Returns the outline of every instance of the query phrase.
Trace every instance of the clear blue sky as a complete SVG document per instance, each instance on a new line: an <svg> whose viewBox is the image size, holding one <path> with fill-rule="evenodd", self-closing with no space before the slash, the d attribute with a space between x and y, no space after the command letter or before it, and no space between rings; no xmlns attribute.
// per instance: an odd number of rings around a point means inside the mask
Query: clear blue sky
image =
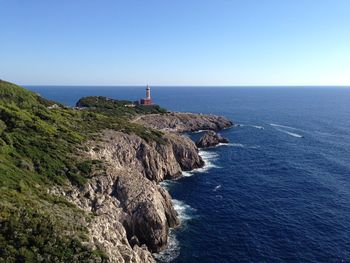
<svg viewBox="0 0 350 263"><path fill-rule="evenodd" d="M20 0L0 0L0 78L22 84L60 84L143 85L147 83L154 85L350 85L350 0L146 0Z"/></svg>

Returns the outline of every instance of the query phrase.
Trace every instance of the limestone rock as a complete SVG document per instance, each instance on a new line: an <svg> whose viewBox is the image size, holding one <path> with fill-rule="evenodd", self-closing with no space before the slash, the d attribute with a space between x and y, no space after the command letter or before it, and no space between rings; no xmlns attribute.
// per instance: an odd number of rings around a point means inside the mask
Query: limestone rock
<svg viewBox="0 0 350 263"><path fill-rule="evenodd" d="M212 147L217 145L220 143L228 143L229 141L225 138L213 131L207 131L196 143L197 147L202 148Z"/></svg>
<svg viewBox="0 0 350 263"><path fill-rule="evenodd" d="M187 137L172 133L167 133L164 137L165 139L171 146L176 159L180 166L183 171L189 171L203 166L204 162L198 153L198 149L193 141Z"/></svg>
<svg viewBox="0 0 350 263"><path fill-rule="evenodd" d="M91 149L90 154L92 158L97 159L104 160L111 163L116 167L122 168L125 167L130 167L134 170L137 171L149 179L156 182L160 182L165 179L175 178L181 176L181 170L191 170L200 167L204 165L202 158L198 154L198 150L194 142L187 137L178 134L170 133L164 133L165 144L162 144L154 142L148 143L136 135L131 135L115 131L109 130L104 132L102 142L99 143L97 148L94 141L87 145ZM98 148L98 151L92 150Z"/></svg>
<svg viewBox="0 0 350 263"><path fill-rule="evenodd" d="M230 127L234 124L226 118L221 116L200 114L189 113L171 112L173 113L161 114L152 114L140 116L133 121L148 127L165 131L182 132L191 132L201 130L221 130Z"/></svg>
<svg viewBox="0 0 350 263"><path fill-rule="evenodd" d="M167 243L168 233L170 227L176 227L179 223L176 212L173 207L171 202L171 198L167 191L140 175L133 174L133 180L128 176L120 176L115 184L114 194L121 203L125 212L129 215L124 222L125 226L130 237L135 236L140 244L144 244L153 252L157 252L164 248Z"/></svg>

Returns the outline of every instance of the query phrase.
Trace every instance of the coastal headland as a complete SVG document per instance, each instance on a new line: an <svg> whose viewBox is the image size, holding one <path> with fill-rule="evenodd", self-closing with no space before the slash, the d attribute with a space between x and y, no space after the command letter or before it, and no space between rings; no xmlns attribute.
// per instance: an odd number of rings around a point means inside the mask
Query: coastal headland
<svg viewBox="0 0 350 263"><path fill-rule="evenodd" d="M232 126L232 122L224 117L220 116L189 113L170 112L156 105L128 107L128 102L102 97L86 97L79 100L75 108L67 107L59 103L47 100L23 88L4 81L0 81L0 192L2 199L0 203L0 257L7 257L10 262L30 260L39 261L45 258L58 262L155 262L152 253L161 251L166 247L170 228L178 227L180 223L168 192L158 184L162 181L181 177L182 172L202 167L204 163L194 142L181 133L203 130L218 131Z"/></svg>

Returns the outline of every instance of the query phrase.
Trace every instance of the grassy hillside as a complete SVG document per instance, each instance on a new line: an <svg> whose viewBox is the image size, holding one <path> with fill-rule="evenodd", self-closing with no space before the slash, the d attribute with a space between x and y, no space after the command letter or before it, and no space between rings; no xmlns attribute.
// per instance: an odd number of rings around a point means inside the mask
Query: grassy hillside
<svg viewBox="0 0 350 263"><path fill-rule="evenodd" d="M55 102L44 99L32 92L11 83L0 81L0 234L0 262L37 262L48 258L52 261L59 262L83 262L89 260L103 260L104 256L100 251L94 251L83 245L87 237L86 222L91 219L91 215L86 214L63 199L48 194L48 189L54 185L63 185L69 180L78 186L85 183L92 169L103 169L103 165L92 160L82 160L77 155L84 141L93 138L97 138L100 131L104 129L113 129L129 133L134 133L148 140L155 140L162 141L161 133L148 129L136 124L129 123L128 118L123 112L114 111L78 110L64 107L56 102L59 107L50 108Z"/></svg>

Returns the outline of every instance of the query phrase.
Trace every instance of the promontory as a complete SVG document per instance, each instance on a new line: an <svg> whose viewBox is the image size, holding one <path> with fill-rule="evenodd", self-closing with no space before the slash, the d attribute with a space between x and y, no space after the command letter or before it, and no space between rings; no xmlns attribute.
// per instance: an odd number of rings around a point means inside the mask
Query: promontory
<svg viewBox="0 0 350 263"><path fill-rule="evenodd" d="M51 101L23 88L8 82L0 80L0 262L155 262L152 253L162 251L167 245L169 229L179 226L180 223L169 193L158 184L165 179L173 179L181 176L182 172L202 167L204 163L194 142L182 133L203 130L217 131L231 126L232 122L224 117L212 115L170 112L156 105L138 105L134 107L127 107L129 102L100 97L87 97L80 99L75 107L68 107L57 102Z"/></svg>

